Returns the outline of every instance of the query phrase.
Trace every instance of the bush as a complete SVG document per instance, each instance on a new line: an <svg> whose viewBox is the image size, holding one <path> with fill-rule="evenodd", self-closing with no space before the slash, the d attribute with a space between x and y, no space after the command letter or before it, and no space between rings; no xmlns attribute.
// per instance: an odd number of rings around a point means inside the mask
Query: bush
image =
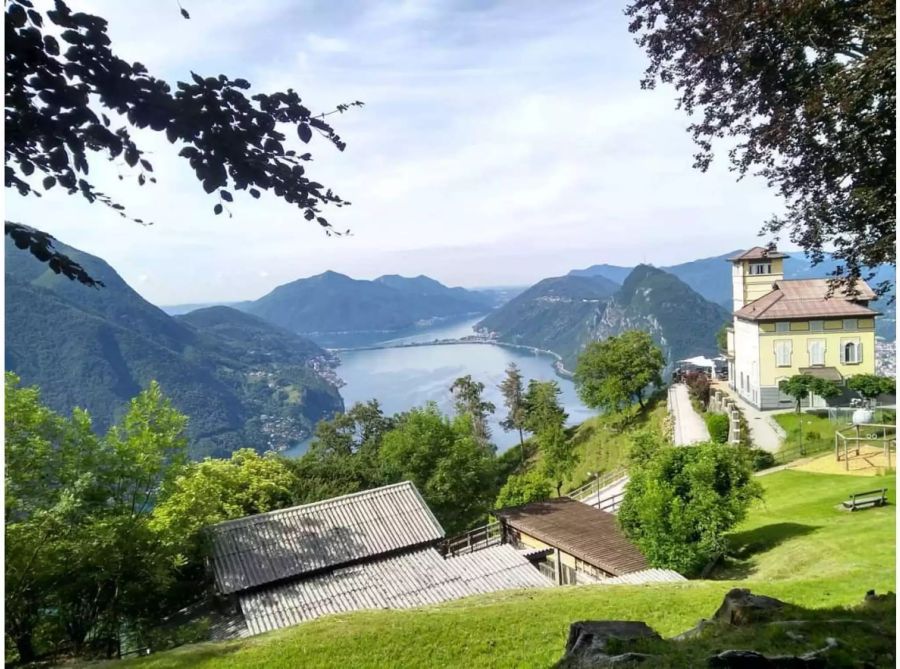
<svg viewBox="0 0 900 669"><path fill-rule="evenodd" d="M754 471L758 471L770 468L776 466L777 462L775 456L771 452L758 448L749 449L750 460Z"/></svg>
<svg viewBox="0 0 900 669"><path fill-rule="evenodd" d="M729 428L729 419L727 415L718 413L707 413L704 417L712 441L722 444L728 442Z"/></svg>
<svg viewBox="0 0 900 669"><path fill-rule="evenodd" d="M711 390L709 378L705 373L697 371L691 371L683 374L683 380L688 388L690 397L698 402L705 411L709 403Z"/></svg>

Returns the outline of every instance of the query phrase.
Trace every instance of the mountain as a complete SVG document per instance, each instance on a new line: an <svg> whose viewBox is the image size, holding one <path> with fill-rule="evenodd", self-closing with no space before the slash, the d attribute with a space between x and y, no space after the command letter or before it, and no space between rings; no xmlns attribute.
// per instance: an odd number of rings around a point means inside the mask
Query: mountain
<svg viewBox="0 0 900 669"><path fill-rule="evenodd" d="M647 265L640 265L629 273L620 287L606 277L569 275L541 281L481 321L477 326L481 331L493 333L500 341L527 345L554 351L562 357L566 367L572 369L579 352L589 341L606 338L630 329L647 330L661 346L670 362L695 355L716 353L715 332L730 318L727 310L705 299L685 283L673 275Z"/></svg>
<svg viewBox="0 0 900 669"><path fill-rule="evenodd" d="M54 274L47 267L6 240L6 368L22 376L23 383L39 385L45 403L65 414L77 405L90 411L96 430L103 432L125 412L128 401L152 380L157 380L174 405L189 417L190 456L225 455L238 447L286 447L307 435L316 421L344 408L333 379L328 354L312 342L252 316L227 307L212 307L175 319L142 298L105 261L57 242L56 247L84 266L91 276L104 282L105 288L92 289Z"/></svg>
<svg viewBox="0 0 900 669"><path fill-rule="evenodd" d="M319 275L294 281L278 287L258 300L241 305L241 309L294 332L308 336L321 345L344 345L367 338L375 339L434 322L488 312L493 304L490 296L459 288L449 288L434 280L424 276L409 278L394 275L382 276L372 281L356 279L331 271Z"/></svg>
<svg viewBox="0 0 900 669"><path fill-rule="evenodd" d="M186 314L190 312L209 307L220 306L231 307L235 309L240 309L243 302L209 302L207 303L195 303L171 305L160 305L160 309L171 316L177 316Z"/></svg>
<svg viewBox="0 0 900 669"><path fill-rule="evenodd" d="M743 252L739 249L728 253L661 268L662 270L677 277L705 298L730 310L732 306L732 290L731 265L727 259ZM785 260L785 279L827 278L839 264L830 254L826 254L821 263L814 266L802 252L790 252ZM896 307L886 297L872 305L884 314L877 321L878 335L890 340L895 340ZM624 280L621 276L630 272L630 268L601 264L570 272L570 276L601 276L620 283ZM876 269L874 278L869 283L874 286L883 281L895 282L896 274L894 267L883 265Z"/></svg>

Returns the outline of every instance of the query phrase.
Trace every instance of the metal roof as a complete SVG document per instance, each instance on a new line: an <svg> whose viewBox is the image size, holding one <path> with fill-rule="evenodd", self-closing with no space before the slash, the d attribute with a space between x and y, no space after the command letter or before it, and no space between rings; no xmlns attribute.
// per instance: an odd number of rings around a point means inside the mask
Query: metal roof
<svg viewBox="0 0 900 669"><path fill-rule="evenodd" d="M649 565L637 547L625 537L614 515L566 497L562 497L494 511L494 515L510 526L608 573L618 575L647 569Z"/></svg>
<svg viewBox="0 0 900 669"><path fill-rule="evenodd" d="M738 318L754 321L764 321L804 318L872 317L879 314L856 300L865 301L875 299L874 291L862 280L857 281L857 295L848 296L836 291L829 297L829 281L825 279L804 279L774 281L772 291L745 305L734 313Z"/></svg>
<svg viewBox="0 0 900 669"><path fill-rule="evenodd" d="M240 603L250 635L297 624L326 615L366 609L402 609L434 604L475 594L518 588L551 587L552 583L513 548L508 545L500 545L465 555L444 559L433 547L337 569L327 573L239 595Z"/></svg>
<svg viewBox="0 0 900 669"><path fill-rule="evenodd" d="M264 585L283 579L337 566L411 547L427 545L443 538L444 531L413 484L407 481L396 484L309 504L224 522L212 526L214 572L219 590L226 594Z"/></svg>

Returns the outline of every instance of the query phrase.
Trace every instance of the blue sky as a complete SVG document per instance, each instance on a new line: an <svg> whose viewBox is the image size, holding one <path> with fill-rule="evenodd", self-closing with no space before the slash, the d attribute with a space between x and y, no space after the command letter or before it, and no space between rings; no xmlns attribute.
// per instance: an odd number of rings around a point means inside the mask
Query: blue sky
<svg viewBox="0 0 900 669"><path fill-rule="evenodd" d="M46 229L68 243L105 258L144 296L159 304L257 298L278 284L331 269L365 279L388 273L427 274L451 285L521 285L591 264L675 263L756 244L760 224L780 207L776 198L755 178L737 182L722 158L705 175L692 169L694 148L671 88L643 91L638 84L646 59L629 34L621 4L613 2L493 2L230 0L183 0L193 20L183 21L174 2L69 1L72 6L107 17L114 46L122 57L144 63L153 73L174 82L190 74L243 76L255 84L251 92L294 87L312 110L327 110L342 102L361 99L367 106L335 118L335 127L349 145L344 154L315 139L310 173L354 204L328 214L337 227L352 229L351 238L328 238L293 208L271 196L258 201L238 194L231 219L212 215L213 203L166 140L151 133L139 136L143 148L151 152L159 184L139 189L127 171L98 158L91 166L98 186L129 205L132 214L155 223L148 228L127 222L106 208L52 191L39 201L7 192L7 218Z"/></svg>

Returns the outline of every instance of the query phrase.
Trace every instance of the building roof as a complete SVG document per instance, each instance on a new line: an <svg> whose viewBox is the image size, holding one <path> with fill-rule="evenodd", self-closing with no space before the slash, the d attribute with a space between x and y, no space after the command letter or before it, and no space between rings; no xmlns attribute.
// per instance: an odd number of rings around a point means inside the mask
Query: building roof
<svg viewBox="0 0 900 669"><path fill-rule="evenodd" d="M327 569L411 547L428 545L443 538L444 531L413 484L408 481L323 501L224 522L212 526L214 572L219 590L226 594L260 586L287 578Z"/></svg>
<svg viewBox="0 0 900 669"><path fill-rule="evenodd" d="M762 260L782 258L788 257L788 255L777 251L777 249L770 250L764 247L756 246L748 250L735 256L728 258L729 262L736 262L746 260Z"/></svg>
<svg viewBox="0 0 900 669"><path fill-rule="evenodd" d="M647 561L634 544L624 536L614 515L566 497L548 500L494 511L495 515L510 526L562 551L615 576L649 568Z"/></svg>
<svg viewBox="0 0 900 669"><path fill-rule="evenodd" d="M250 633L254 634L292 625L326 615L365 609L402 609L434 604L475 594L518 588L551 587L553 583L545 577L510 545L500 545L469 554L445 559L432 547L342 568L305 579L240 594L240 604Z"/></svg>
<svg viewBox="0 0 900 669"><path fill-rule="evenodd" d="M621 584L638 585L652 583L662 583L683 582L688 580L684 576L673 570L667 569L653 568L634 572L611 578L597 580L598 583L604 585L616 585Z"/></svg>
<svg viewBox="0 0 900 669"><path fill-rule="evenodd" d="M817 378L840 383L843 379L843 377L837 368L833 367L808 367L804 368L799 368L800 373L809 375Z"/></svg>
<svg viewBox="0 0 900 669"><path fill-rule="evenodd" d="M857 295L849 297L836 291L829 297L828 293L830 288L828 279L803 279L801 280L781 280L774 282L772 291L753 301L746 304L734 313L738 318L754 321L764 321L813 318L872 317L879 314L860 302L875 299L874 291L862 280L857 281Z"/></svg>

